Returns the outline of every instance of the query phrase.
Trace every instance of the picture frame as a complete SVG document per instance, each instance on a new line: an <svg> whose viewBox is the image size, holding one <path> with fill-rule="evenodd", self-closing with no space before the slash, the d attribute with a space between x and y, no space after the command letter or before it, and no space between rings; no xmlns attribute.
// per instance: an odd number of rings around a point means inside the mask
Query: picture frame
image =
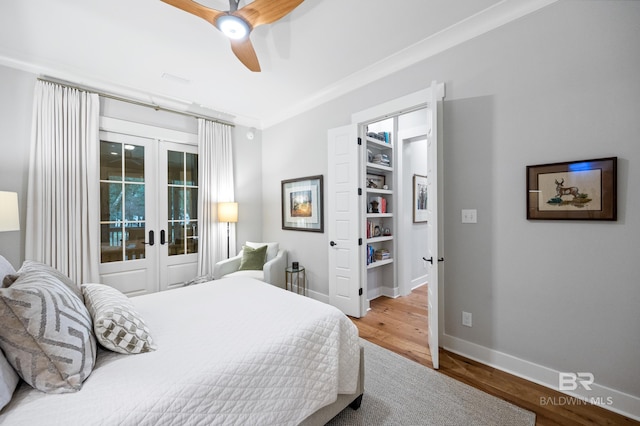
<svg viewBox="0 0 640 426"><path fill-rule="evenodd" d="M382 189L386 183L386 179L385 175L381 175L369 173L367 173L366 176L366 188Z"/></svg>
<svg viewBox="0 0 640 426"><path fill-rule="evenodd" d="M282 230L290 230L314 232L324 233L323 212L323 176L320 175L285 180L281 181Z"/></svg>
<svg viewBox="0 0 640 426"><path fill-rule="evenodd" d="M527 204L527 220L596 220L617 221L617 157L604 158L526 166Z"/></svg>
<svg viewBox="0 0 640 426"><path fill-rule="evenodd" d="M414 174L413 177L413 222L418 223L427 222L428 195L427 186L427 177L422 175Z"/></svg>

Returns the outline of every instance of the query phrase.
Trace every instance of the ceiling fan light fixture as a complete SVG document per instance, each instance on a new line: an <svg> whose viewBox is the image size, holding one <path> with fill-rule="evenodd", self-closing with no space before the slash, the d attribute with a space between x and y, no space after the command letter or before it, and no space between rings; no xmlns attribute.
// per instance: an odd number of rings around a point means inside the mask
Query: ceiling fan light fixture
<svg viewBox="0 0 640 426"><path fill-rule="evenodd" d="M239 40L243 39L247 37L250 31L249 24L245 20L240 17L233 15L227 14L219 17L216 22L218 29L230 39Z"/></svg>

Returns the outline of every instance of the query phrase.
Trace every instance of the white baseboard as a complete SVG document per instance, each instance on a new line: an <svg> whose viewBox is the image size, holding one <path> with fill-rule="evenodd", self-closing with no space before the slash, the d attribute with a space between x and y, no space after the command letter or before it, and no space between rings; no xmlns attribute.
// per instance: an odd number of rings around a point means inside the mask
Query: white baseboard
<svg viewBox="0 0 640 426"><path fill-rule="evenodd" d="M321 293L308 289L307 290L307 296L311 298L322 302L326 304L330 304L330 300L328 295Z"/></svg>
<svg viewBox="0 0 640 426"><path fill-rule="evenodd" d="M594 383L590 385L591 390L584 389L580 386L574 391L558 391L559 371L537 364L461 339L446 334L441 336L440 345L446 350L533 382L568 395L568 398L553 398L541 400L539 405L552 405L556 404L569 405L577 405L582 404L586 401L630 418L640 421L640 398Z"/></svg>

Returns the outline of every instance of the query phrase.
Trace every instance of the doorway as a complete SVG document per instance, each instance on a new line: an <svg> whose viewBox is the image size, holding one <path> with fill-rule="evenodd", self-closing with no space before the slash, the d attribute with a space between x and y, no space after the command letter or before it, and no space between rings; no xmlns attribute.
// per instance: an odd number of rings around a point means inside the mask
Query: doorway
<svg viewBox="0 0 640 426"><path fill-rule="evenodd" d="M100 276L103 283L114 287L128 295L145 294L165 290L177 286L197 273L198 231L198 163L196 146L112 132L103 131L100 135L100 241Z"/></svg>

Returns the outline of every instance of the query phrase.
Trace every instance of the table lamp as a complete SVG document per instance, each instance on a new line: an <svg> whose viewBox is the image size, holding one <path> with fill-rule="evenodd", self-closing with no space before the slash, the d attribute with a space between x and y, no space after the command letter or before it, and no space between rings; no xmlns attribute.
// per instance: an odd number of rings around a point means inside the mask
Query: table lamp
<svg viewBox="0 0 640 426"><path fill-rule="evenodd" d="M19 222L18 199L18 194L15 192L0 191L0 232L12 231L16 231L20 230Z"/></svg>
<svg viewBox="0 0 640 426"><path fill-rule="evenodd" d="M218 222L227 222L227 258L231 257L230 256L229 250L230 242L230 223L236 223L238 220L238 202L219 202L218 205Z"/></svg>

